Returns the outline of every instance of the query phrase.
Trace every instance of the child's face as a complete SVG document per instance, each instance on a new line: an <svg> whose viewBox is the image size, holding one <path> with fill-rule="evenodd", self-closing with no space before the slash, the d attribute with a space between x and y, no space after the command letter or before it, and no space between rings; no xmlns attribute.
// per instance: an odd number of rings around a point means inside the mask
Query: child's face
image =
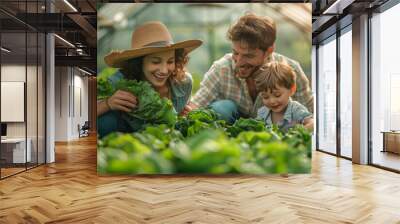
<svg viewBox="0 0 400 224"><path fill-rule="evenodd" d="M264 91L261 94L263 102L264 105L269 108L272 112L277 113L283 113L288 105L289 99L294 93L294 88L290 89L288 89L284 87L278 85L276 89Z"/></svg>

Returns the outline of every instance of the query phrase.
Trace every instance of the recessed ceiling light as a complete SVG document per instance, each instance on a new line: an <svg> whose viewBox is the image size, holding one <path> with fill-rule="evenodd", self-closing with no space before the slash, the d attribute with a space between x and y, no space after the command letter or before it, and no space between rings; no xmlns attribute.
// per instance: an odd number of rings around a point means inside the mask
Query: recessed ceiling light
<svg viewBox="0 0 400 224"><path fill-rule="evenodd" d="M73 11L78 12L78 10L69 2L67 1L69 0L64 0L64 1Z"/></svg>
<svg viewBox="0 0 400 224"><path fill-rule="evenodd" d="M60 36L56 34L53 35L68 45L74 48L75 48L75 45L74 45L65 39Z"/></svg>
<svg viewBox="0 0 400 224"><path fill-rule="evenodd" d="M12 51L4 47L1 47L1 50L7 53L10 53Z"/></svg>
<svg viewBox="0 0 400 224"><path fill-rule="evenodd" d="M93 75L87 71L82 69L78 67L79 70L88 75Z"/></svg>
<svg viewBox="0 0 400 224"><path fill-rule="evenodd" d="M344 9L354 2L356 0L337 0L332 4L322 13L323 15L334 14L342 14Z"/></svg>

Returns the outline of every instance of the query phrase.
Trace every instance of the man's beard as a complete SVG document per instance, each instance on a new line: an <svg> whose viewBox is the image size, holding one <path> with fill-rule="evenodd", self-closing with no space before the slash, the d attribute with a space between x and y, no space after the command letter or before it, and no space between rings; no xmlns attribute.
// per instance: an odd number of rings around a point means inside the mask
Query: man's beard
<svg viewBox="0 0 400 224"><path fill-rule="evenodd" d="M252 75L262 66L254 66L250 65L250 67L249 67L247 72L246 70L246 75L242 75L242 73L240 71L240 67L236 67L234 70L237 77L241 79L247 79L251 77L252 77Z"/></svg>

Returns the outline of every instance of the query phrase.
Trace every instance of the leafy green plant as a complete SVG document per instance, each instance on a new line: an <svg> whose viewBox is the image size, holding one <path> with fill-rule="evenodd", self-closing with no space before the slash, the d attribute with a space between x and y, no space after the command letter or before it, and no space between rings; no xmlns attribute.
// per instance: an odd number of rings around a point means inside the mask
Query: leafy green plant
<svg viewBox="0 0 400 224"><path fill-rule="evenodd" d="M226 123L224 120L217 120L218 118L217 114L213 110L209 109L197 109L189 112L187 116L178 118L178 122L175 124L175 128L182 133L184 137L190 137L195 135L201 131L205 129L225 129Z"/></svg>
<svg viewBox="0 0 400 224"><path fill-rule="evenodd" d="M259 131L257 132L266 131L265 126L263 122L255 119L249 119L239 118L231 127L230 125L227 129L227 132L231 135L229 136L235 137L240 133L243 131Z"/></svg>
<svg viewBox="0 0 400 224"><path fill-rule="evenodd" d="M111 133L111 134L103 138L99 144L98 157L98 169L99 173L130 174L167 173L173 173L173 164L155 151L152 150L149 146L144 144L132 134Z"/></svg>
<svg viewBox="0 0 400 224"><path fill-rule="evenodd" d="M116 91L121 90L128 91L137 97L138 101L138 107L128 113L124 113L123 117L131 126L135 126L136 119L139 119L151 124L166 124L170 126L174 126L177 120L177 115L172 103L169 99L163 98L154 90L148 82L144 81L121 79L117 81L113 86L109 79L117 71L114 69L104 69L99 75L97 79L98 99L104 99L113 95Z"/></svg>
<svg viewBox="0 0 400 224"><path fill-rule="evenodd" d="M107 69L103 69L102 72L97 75L97 99L101 100L106 98L112 95L114 91L114 88L108 79L116 73L117 69L111 68L105 68Z"/></svg>
<svg viewBox="0 0 400 224"><path fill-rule="evenodd" d="M99 172L108 173L136 174L141 173L207 173L212 174L235 173L264 174L269 173L310 173L311 145L311 135L303 126L296 126L285 133L277 129L265 129L261 122L253 119L241 119L231 126L217 119L216 114L208 109L201 109L190 112L187 117L180 117L174 128L164 124L160 125L150 125L140 132L128 134L113 133L99 140L98 146Z"/></svg>
<svg viewBox="0 0 400 224"><path fill-rule="evenodd" d="M154 90L148 82L142 81L121 79L116 83L115 90L122 90L130 92L137 97L138 101L138 107L126 114L133 118L136 118L147 121L148 123L159 124L166 124L170 126L176 125L177 116L171 101L165 98L161 98L159 94ZM131 120L127 117L125 117L127 121Z"/></svg>

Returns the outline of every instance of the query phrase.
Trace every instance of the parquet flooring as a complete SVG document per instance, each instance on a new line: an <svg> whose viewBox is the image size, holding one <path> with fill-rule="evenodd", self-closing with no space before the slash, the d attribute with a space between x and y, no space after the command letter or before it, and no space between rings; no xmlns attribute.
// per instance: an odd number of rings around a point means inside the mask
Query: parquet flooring
<svg viewBox="0 0 400 224"><path fill-rule="evenodd" d="M311 175L292 175L284 177L278 175L256 176L243 175L239 176L143 176L131 177L123 176L99 177L96 173L96 144L94 136L67 144L56 144L56 163L42 166L0 181L0 223L139 223L211 223L215 224L236 223L364 223L378 224L400 223L400 175L368 166L353 165L351 162L318 152L313 153L313 169Z"/></svg>
<svg viewBox="0 0 400 224"><path fill-rule="evenodd" d="M9 167L5 168L3 168L5 167L1 168L1 175L2 177L6 177L11 175L25 170L25 167L21 168L23 167L19 168L20 167L16 168L7 168Z"/></svg>

